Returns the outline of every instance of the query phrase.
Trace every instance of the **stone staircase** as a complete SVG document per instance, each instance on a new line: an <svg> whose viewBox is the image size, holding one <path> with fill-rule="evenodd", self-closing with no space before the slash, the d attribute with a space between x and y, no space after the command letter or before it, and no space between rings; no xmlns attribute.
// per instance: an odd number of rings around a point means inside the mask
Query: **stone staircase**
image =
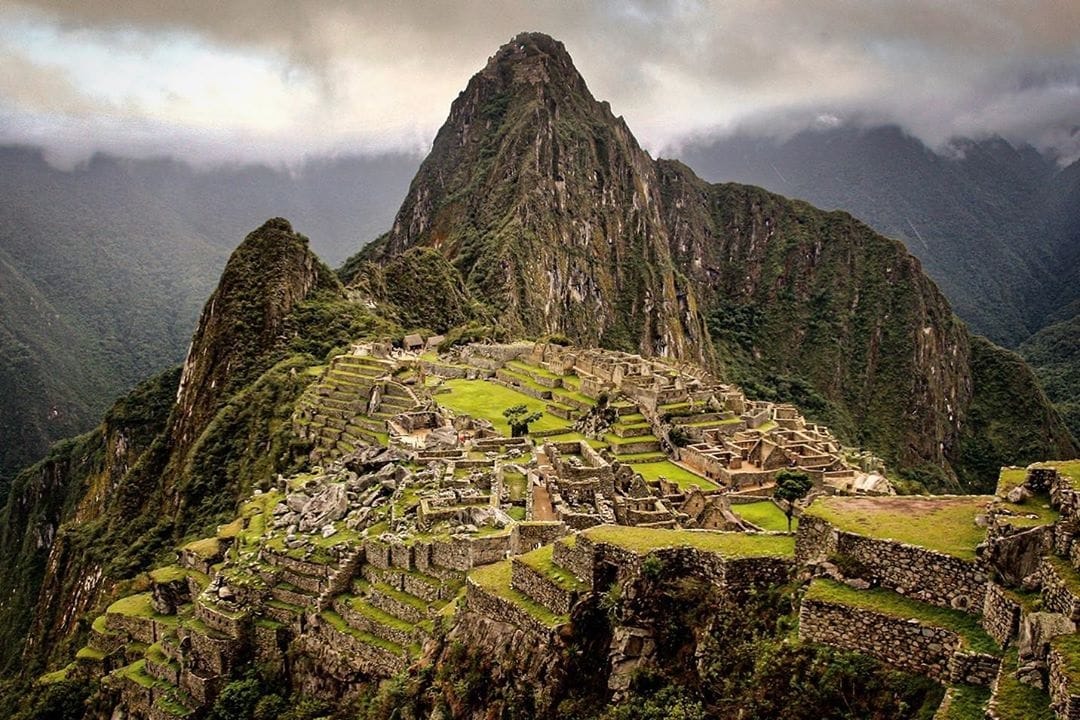
<svg viewBox="0 0 1080 720"><path fill-rule="evenodd" d="M344 354L333 358L322 377L306 391L298 403L293 418L293 426L298 436L313 442L312 458L315 462L336 458L354 451L362 445L386 445L388 441L387 423L394 415L414 409L419 404L416 397L408 388L391 379L396 366L393 361L367 356Z"/></svg>

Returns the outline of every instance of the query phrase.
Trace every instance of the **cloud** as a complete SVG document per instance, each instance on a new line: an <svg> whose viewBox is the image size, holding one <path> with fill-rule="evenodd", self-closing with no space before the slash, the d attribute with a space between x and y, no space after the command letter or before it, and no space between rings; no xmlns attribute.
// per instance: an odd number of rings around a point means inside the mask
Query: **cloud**
<svg viewBox="0 0 1080 720"><path fill-rule="evenodd" d="M338 0L161 3L156 0L17 0L0 11L0 58L17 63L0 86L0 141L40 138L41 128L56 128L54 144L75 143L122 153L174 153L206 159L269 159L289 162L313 153L424 149L445 117L451 101L497 47L522 30L540 30L563 40L596 97L609 100L649 149L665 153L691 137L737 131L779 135L823 122L893 122L935 146L956 135L999 134L1069 155L1077 152L1075 127L1080 119L1080 4L1050 0L1015 3L993 0L867 2L863 0L652 1L548 2L398 0L393 3Z"/></svg>

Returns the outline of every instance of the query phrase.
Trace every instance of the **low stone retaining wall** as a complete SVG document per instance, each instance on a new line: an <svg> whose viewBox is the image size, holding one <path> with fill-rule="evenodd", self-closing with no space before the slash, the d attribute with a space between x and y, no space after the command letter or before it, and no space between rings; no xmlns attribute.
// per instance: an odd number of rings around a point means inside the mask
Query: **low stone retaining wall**
<svg viewBox="0 0 1080 720"><path fill-rule="evenodd" d="M578 542L581 538L577 538L573 543L563 542L556 542L553 549L553 561L570 572L576 577L587 585L590 590L593 586L594 574L593 556L590 545L582 545Z"/></svg>
<svg viewBox="0 0 1080 720"><path fill-rule="evenodd" d="M407 646L414 640L414 633L374 621L353 609L349 603L343 600L339 600L334 602L334 608L349 626L361 631L366 632L398 645Z"/></svg>
<svg viewBox="0 0 1080 720"><path fill-rule="evenodd" d="M239 614L234 616L205 602L197 600L194 608L196 618L204 622L207 627L235 639L239 639L244 635L247 619L246 615Z"/></svg>
<svg viewBox="0 0 1080 720"><path fill-rule="evenodd" d="M1001 645L1005 645L1007 641L1015 636L1018 630L1021 616L1021 607L1019 603L1009 597L1005 589L995 583L991 582L988 586L983 606L981 624L990 636Z"/></svg>
<svg viewBox="0 0 1080 720"><path fill-rule="evenodd" d="M980 563L895 541L875 539L837 529L824 520L805 513L800 520L796 544L796 560L801 564L825 560L836 554L844 555L853 560L884 586L920 601L946 608L958 609L977 614L981 612L989 580L988 572Z"/></svg>
<svg viewBox="0 0 1080 720"><path fill-rule="evenodd" d="M1050 560L1044 556L1040 563L1038 574L1042 589L1043 606L1046 611L1063 614L1075 623L1080 623L1080 598L1070 589L1069 584Z"/></svg>
<svg viewBox="0 0 1080 720"><path fill-rule="evenodd" d="M366 599L370 605L386 613L412 623L419 623L427 619L427 615L412 604L403 602L374 588L372 592Z"/></svg>
<svg viewBox="0 0 1080 720"><path fill-rule="evenodd" d="M128 638L131 641L143 643L148 645L154 643L157 639L157 633L153 619L148 617L132 616L115 613L106 613L106 629L112 632Z"/></svg>
<svg viewBox="0 0 1080 720"><path fill-rule="evenodd" d="M568 615L578 596L576 592L563 589L546 576L519 559L514 558L511 565L511 587L529 597L558 615Z"/></svg>
<svg viewBox="0 0 1080 720"><path fill-rule="evenodd" d="M552 634L553 630L539 621L526 611L514 603L488 591L470 579L467 582L464 602L466 608L492 620L513 625L525 632L531 633L541 638L547 638Z"/></svg>
<svg viewBox="0 0 1080 720"><path fill-rule="evenodd" d="M800 610L800 638L806 641L826 644L871 656L882 662L904 670L926 675L939 682L947 684L959 682L989 686L999 671L1000 660L995 657L960 649L960 637L950 630L926 625L914 620L898 618L868 610L814 600L804 600Z"/></svg>
<svg viewBox="0 0 1080 720"><path fill-rule="evenodd" d="M1052 645L1048 656L1049 674L1048 689L1051 700L1051 706L1059 720L1080 720L1080 688L1070 682L1069 676L1065 669L1067 662L1059 650Z"/></svg>

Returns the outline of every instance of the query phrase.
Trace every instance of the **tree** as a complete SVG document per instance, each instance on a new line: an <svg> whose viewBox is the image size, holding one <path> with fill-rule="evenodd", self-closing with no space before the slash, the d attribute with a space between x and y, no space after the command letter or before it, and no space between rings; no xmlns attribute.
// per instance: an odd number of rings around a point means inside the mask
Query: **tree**
<svg viewBox="0 0 1080 720"><path fill-rule="evenodd" d="M523 404L519 404L508 408L503 411L503 416L506 418L511 430L511 437L522 437L528 434L528 428L530 424L538 420L542 417L542 412L537 412L529 413L528 408Z"/></svg>
<svg viewBox="0 0 1080 720"><path fill-rule="evenodd" d="M774 492L774 498L787 503L785 514L787 518L788 531L790 534L795 501L806 497L813 485L807 473L797 470L784 469L777 474Z"/></svg>

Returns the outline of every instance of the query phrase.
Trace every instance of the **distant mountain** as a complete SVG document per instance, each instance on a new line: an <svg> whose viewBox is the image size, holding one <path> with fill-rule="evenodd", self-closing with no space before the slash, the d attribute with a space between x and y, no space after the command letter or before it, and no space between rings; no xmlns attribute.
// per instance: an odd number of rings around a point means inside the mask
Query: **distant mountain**
<svg viewBox="0 0 1080 720"><path fill-rule="evenodd" d="M361 259L387 265L418 248L435 249L456 269L469 292L491 308L513 335L564 334L576 342L720 365L755 395L794 399L853 443L870 447L898 468L939 488L961 481L968 488L989 487L999 464L1073 452L1076 447L1025 365L1010 352L970 337L938 290L900 243L883 237L844 212L829 213L743 184L709 185L680 162L654 160L641 149L624 121L592 96L562 45L542 35L523 34L501 49L456 99L390 230L360 253ZM1035 153L1018 153L1011 183L1031 185L1052 169ZM1005 402L1022 403L1026 412L1002 415ZM1001 255L1010 249L1005 237L988 240ZM1023 281L1002 282L1019 297ZM1034 277L1039 267L1032 261L1024 277ZM1023 313L1016 312L1012 324L1023 327Z"/></svg>
<svg viewBox="0 0 1080 720"><path fill-rule="evenodd" d="M1013 347L1044 326L1056 308L1077 298L1080 289L1066 287L1063 271L1074 267L1080 245L1080 201L1076 179L1080 172L1080 163L1063 170L1029 146L1015 147L1001 139L955 142L949 155L938 154L896 127L846 128L802 132L782 142L759 138L737 137L690 145L678 155L708 180L747 182L824 207L847 210L884 234L902 240L941 287L962 319L992 340Z"/></svg>
<svg viewBox="0 0 1080 720"><path fill-rule="evenodd" d="M172 160L131 161L99 156L70 172L49 167L38 150L0 147L0 363L0 483L16 469L38 459L52 441L89 429L114 399L142 379L182 359L204 299L211 292L235 240L269 216L288 213L312 233L318 253L336 263L387 228L419 160L406 156L327 159L309 162L294 172L257 165L201 171Z"/></svg>
<svg viewBox="0 0 1080 720"><path fill-rule="evenodd" d="M710 180L749 182L786 195L803 198L823 208L845 208L883 234L902 240L943 290L959 316L976 332L1023 353L1043 380L1057 378L1046 389L1053 399L1080 397L1080 386L1062 378L1060 364L1043 372L1043 362L1051 362L1041 342L1028 339L1055 322L1074 322L1080 306L1080 161L1062 169L1029 146L1016 147L1001 139L955 141L945 155L935 152L894 126L863 129L845 127L803 132L782 142L742 136L689 145L679 156ZM1063 407L1074 435L1080 436L1076 413Z"/></svg>

